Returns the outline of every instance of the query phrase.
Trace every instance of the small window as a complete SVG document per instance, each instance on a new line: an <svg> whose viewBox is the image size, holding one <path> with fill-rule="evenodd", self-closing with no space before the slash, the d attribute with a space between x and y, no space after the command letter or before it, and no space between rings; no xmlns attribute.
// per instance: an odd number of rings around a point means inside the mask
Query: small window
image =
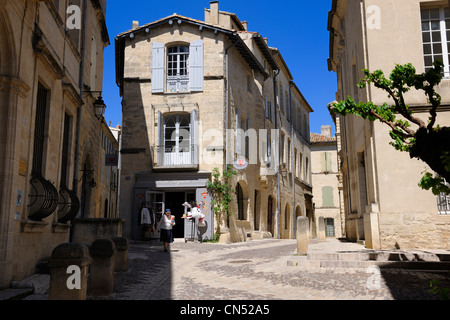
<svg viewBox="0 0 450 320"><path fill-rule="evenodd" d="M189 92L189 46L175 46L173 47L169 47L167 51L167 91L171 93L180 92Z"/></svg>

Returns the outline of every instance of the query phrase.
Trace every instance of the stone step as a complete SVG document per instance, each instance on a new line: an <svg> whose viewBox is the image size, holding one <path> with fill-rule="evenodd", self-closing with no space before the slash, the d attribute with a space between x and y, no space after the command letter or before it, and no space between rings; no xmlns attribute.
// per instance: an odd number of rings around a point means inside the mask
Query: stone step
<svg viewBox="0 0 450 320"><path fill-rule="evenodd" d="M450 262L450 254L446 254L422 252L352 252L346 253L338 252L329 253L323 252L312 252L308 253L307 260L323 260L346 261L366 261L375 262L373 261L382 262Z"/></svg>
<svg viewBox="0 0 450 320"><path fill-rule="evenodd" d="M372 266L377 266L380 268L399 268L404 269L427 270L450 270L450 262L422 261L368 261L346 260L305 260L298 263L298 265L311 268L349 268L366 269Z"/></svg>

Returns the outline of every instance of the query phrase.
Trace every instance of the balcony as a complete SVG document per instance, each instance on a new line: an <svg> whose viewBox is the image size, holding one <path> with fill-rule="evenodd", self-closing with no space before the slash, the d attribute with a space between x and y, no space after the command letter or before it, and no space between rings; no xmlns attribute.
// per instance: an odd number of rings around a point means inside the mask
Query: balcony
<svg viewBox="0 0 450 320"><path fill-rule="evenodd" d="M160 145L152 147L153 160L153 170L199 170L199 151L197 145L192 145L188 147L183 147L183 148L172 146L166 146Z"/></svg>

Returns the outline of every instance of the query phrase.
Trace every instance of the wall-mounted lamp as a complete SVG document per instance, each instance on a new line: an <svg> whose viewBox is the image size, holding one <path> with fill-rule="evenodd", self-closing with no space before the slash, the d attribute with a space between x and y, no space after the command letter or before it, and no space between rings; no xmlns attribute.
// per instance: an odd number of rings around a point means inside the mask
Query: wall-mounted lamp
<svg viewBox="0 0 450 320"><path fill-rule="evenodd" d="M100 93L100 94L94 102L93 105L94 109L94 113L97 119L100 120L104 118L104 114L105 112L106 106L102 98L102 91L86 91L84 92L93 93Z"/></svg>
<svg viewBox="0 0 450 320"><path fill-rule="evenodd" d="M96 183L94 179L95 178L91 178L91 181L87 182L86 183L87 173L92 173L95 171L93 170L79 170L84 173L83 174L80 180L87 184L88 186L92 189L96 188Z"/></svg>
<svg viewBox="0 0 450 320"><path fill-rule="evenodd" d="M98 120L103 119L106 107L106 106L101 96L99 96L96 101L95 100L93 104L94 106L94 113Z"/></svg>
<svg viewBox="0 0 450 320"><path fill-rule="evenodd" d="M281 166L281 173L283 178L285 178L287 175L287 171L286 166L287 165L283 164Z"/></svg>

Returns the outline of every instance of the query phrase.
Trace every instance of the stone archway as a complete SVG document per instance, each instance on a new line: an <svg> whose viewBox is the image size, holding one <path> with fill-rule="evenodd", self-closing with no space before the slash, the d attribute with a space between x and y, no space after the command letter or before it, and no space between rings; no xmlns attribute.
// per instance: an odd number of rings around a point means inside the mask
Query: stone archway
<svg viewBox="0 0 450 320"><path fill-rule="evenodd" d="M8 17L4 11L0 10L0 91L0 287L7 285L10 279L13 266L11 263L12 256L14 255L11 235L14 231L14 224L11 220L11 214L16 208L17 186L14 185L16 172L14 169L18 161L18 157L15 156L14 151L16 147L16 125L19 99L24 97L29 90L28 86L18 79L14 78L16 64L13 33ZM22 209L26 201L26 195L22 194Z"/></svg>
<svg viewBox="0 0 450 320"><path fill-rule="evenodd" d="M295 212L295 219L294 223L296 223L297 218L303 215L301 213L301 209L300 205L297 205Z"/></svg>

